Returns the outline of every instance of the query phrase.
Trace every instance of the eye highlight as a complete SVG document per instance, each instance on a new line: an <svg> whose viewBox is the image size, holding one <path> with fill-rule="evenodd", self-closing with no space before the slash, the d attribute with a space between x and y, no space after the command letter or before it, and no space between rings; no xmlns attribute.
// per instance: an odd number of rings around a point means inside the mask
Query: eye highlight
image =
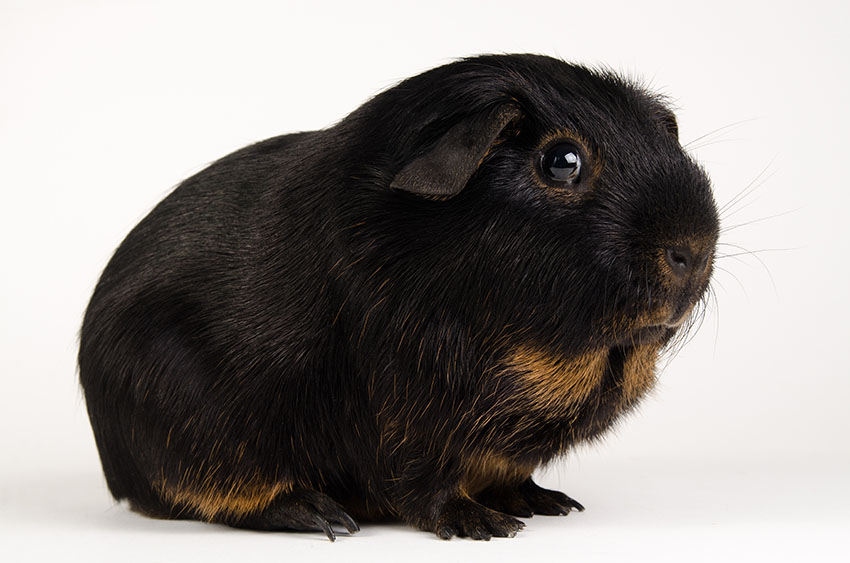
<svg viewBox="0 0 850 563"><path fill-rule="evenodd" d="M576 145L569 142L560 142L548 148L543 154L540 163L541 170L547 179L558 184L574 185L580 182L582 175L582 161L581 152Z"/></svg>

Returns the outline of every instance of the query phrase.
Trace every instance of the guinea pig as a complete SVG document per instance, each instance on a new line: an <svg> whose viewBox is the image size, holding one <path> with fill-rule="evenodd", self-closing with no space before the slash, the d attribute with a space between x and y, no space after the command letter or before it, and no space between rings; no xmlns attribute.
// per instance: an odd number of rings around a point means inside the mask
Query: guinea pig
<svg viewBox="0 0 850 563"><path fill-rule="evenodd" d="M525 524L516 517L565 514L584 507L561 492L541 488L532 479L533 471L582 442L594 440L632 409L654 384L656 362L707 292L719 230L718 214L707 175L679 144L676 119L663 98L618 75L536 55L488 55L459 60L406 80L376 96L330 128L275 137L231 153L180 184L134 228L116 250L94 290L80 333L79 375L109 491L137 511L156 518L195 519L249 529L277 530L358 531L357 521L399 520L447 539L457 535L482 540L514 536Z"/></svg>

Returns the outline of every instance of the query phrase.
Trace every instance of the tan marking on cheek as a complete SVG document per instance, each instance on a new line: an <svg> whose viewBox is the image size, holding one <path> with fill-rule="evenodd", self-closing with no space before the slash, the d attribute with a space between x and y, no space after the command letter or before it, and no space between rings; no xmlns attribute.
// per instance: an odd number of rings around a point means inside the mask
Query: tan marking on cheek
<svg viewBox="0 0 850 563"><path fill-rule="evenodd" d="M507 363L510 373L518 379L520 388L519 395L528 406L558 415L573 406L585 400L600 382L607 365L608 351L604 349L597 349L576 357L560 357L531 346L521 346L514 350Z"/></svg>
<svg viewBox="0 0 850 563"><path fill-rule="evenodd" d="M474 496L490 486L495 485L511 486L519 484L531 476L534 467L526 464L519 464L500 454L489 452L468 459L465 465L466 473L460 484L460 491L469 496Z"/></svg>
<svg viewBox="0 0 850 563"><path fill-rule="evenodd" d="M207 478L196 484L186 484L188 473L178 484L172 484L162 480L153 483L163 498L174 503L190 507L198 512L205 520L212 521L223 516L240 516L258 512L266 508L280 494L289 492L292 488L292 483L267 481L257 476L245 479L229 479L217 483Z"/></svg>

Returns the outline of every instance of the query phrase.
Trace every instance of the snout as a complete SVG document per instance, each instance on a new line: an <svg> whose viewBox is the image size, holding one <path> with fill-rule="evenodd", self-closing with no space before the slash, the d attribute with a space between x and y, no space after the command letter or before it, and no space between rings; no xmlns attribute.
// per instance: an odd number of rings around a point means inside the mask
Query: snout
<svg viewBox="0 0 850 563"><path fill-rule="evenodd" d="M673 246L665 249L663 255L671 282L678 284L688 281L689 278L694 277L698 278L703 276L708 266L709 260L713 253L709 250L694 250L695 245L687 244Z"/></svg>
<svg viewBox="0 0 850 563"><path fill-rule="evenodd" d="M663 285L669 289L668 315L664 322L666 326L675 327L682 323L707 286L714 255L714 239L701 239L693 238L664 246L659 254L658 263Z"/></svg>

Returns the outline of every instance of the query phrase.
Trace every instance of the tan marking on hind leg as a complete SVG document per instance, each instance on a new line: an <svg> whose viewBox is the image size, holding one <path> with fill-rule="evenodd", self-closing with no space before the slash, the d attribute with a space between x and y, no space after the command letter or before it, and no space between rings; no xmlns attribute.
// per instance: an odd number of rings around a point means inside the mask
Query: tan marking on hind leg
<svg viewBox="0 0 850 563"><path fill-rule="evenodd" d="M229 479L219 482L208 479L199 484L187 484L183 482L173 485L163 480L153 484L163 498L172 503L190 508L197 512L204 520L215 521L225 517L237 517L259 512L267 508L278 495L289 492L292 488L292 483L264 480L257 475L249 478Z"/></svg>

